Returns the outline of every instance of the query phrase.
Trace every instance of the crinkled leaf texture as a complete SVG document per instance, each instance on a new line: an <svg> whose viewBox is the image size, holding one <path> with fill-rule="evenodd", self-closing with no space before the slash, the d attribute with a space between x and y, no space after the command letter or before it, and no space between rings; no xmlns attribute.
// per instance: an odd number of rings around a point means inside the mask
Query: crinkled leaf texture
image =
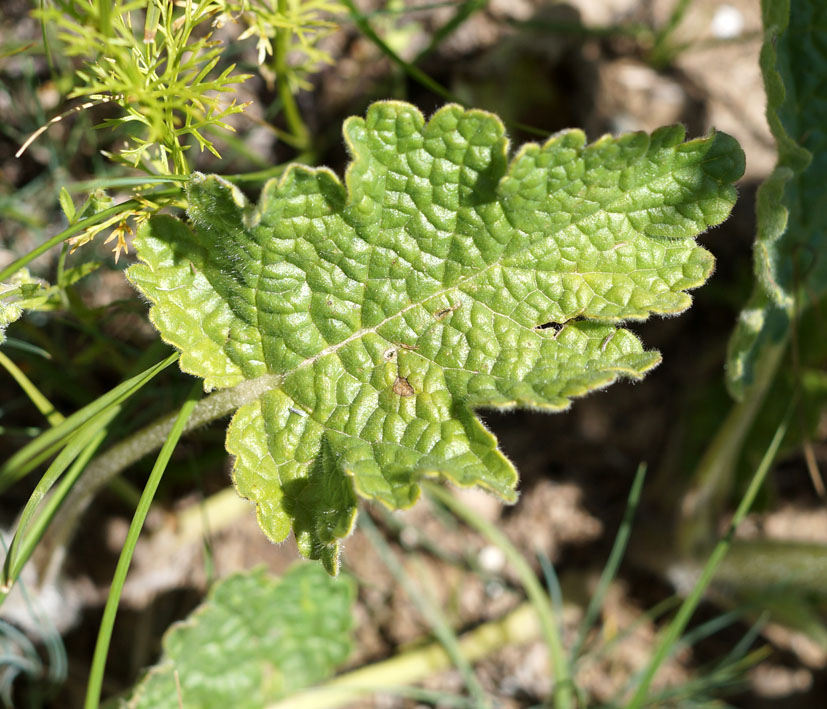
<svg viewBox="0 0 827 709"><path fill-rule="evenodd" d="M758 191L757 208L758 225L754 252L756 283L752 297L742 312L730 343L727 372L730 391L739 399L756 378L762 356L786 340L796 307L801 310L827 295L827 212L824 208L827 179L827 42L824 29L827 25L827 3L821 0L763 0L762 7L765 37L760 60L768 100L767 119L777 144L778 161L775 169Z"/></svg>
<svg viewBox="0 0 827 709"><path fill-rule="evenodd" d="M417 500L420 479L436 475L462 486L480 485L513 502L517 473L473 411L480 407L562 410L575 397L624 377L641 378L660 358L614 322L683 311L692 302L686 291L705 282L714 260L692 237L727 217L736 197L732 182L743 173L743 153L732 137L722 133L685 143L681 126L587 142L579 129L561 132L542 145L526 144L509 163L503 125L495 115L449 104L427 122L415 107L401 102L381 102L345 124L344 133L352 159L343 185L330 170L295 166L266 185L256 208L235 188L217 176L194 175L188 186L190 226L165 215L150 220L135 242L142 264L130 268L129 279L152 301L151 318L165 340L180 348L182 369L204 378L206 388L235 386L247 380L268 381L265 394L238 409L230 425L226 448L237 457L233 477L240 494L256 502L260 525L273 540L283 540L292 526L301 552L336 570L339 540L352 530L358 497L377 499L392 509L409 506Z"/></svg>
<svg viewBox="0 0 827 709"><path fill-rule="evenodd" d="M132 709L258 709L328 677L347 658L351 647L353 583L345 577L332 579L317 565L304 563L293 566L281 579L268 575L262 568L228 577L215 585L206 601L184 621L172 626L163 639L164 655L138 685L127 706Z"/></svg>

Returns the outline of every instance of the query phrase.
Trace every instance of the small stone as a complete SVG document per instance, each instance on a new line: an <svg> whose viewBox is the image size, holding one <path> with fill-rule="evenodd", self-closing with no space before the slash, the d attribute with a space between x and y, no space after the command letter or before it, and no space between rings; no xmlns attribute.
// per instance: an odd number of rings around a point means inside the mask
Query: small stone
<svg viewBox="0 0 827 709"><path fill-rule="evenodd" d="M489 545L480 550L478 557L479 564L484 570L493 573L498 573L503 569L506 560L503 551L498 547L493 545Z"/></svg>
<svg viewBox="0 0 827 709"><path fill-rule="evenodd" d="M412 526L404 526L400 532L399 537L400 542L405 549L413 549L419 542L419 532Z"/></svg>
<svg viewBox="0 0 827 709"><path fill-rule="evenodd" d="M723 39L729 39L737 37L742 33L745 23L741 11L731 5L726 4L718 7L711 21L711 31L716 38Z"/></svg>

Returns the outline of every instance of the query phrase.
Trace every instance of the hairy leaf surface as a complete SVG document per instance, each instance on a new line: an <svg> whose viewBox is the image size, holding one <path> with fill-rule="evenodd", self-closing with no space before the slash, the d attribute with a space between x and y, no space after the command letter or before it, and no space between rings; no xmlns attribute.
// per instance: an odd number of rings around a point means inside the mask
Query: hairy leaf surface
<svg viewBox="0 0 827 709"><path fill-rule="evenodd" d="M226 448L236 456L234 478L239 492L257 503L259 523L271 538L281 541L293 527L301 552L336 570L339 540L352 529L358 496L377 500L394 509L416 501L422 477L438 475L462 486L478 485L514 501L517 473L473 411L480 407L564 410L572 399L623 377L640 378L660 360L630 332L614 323L685 310L692 301L686 291L705 282L714 260L692 237L727 217L736 196L731 183L743 172L743 152L726 133L684 143L682 127L603 138L588 146L579 129L556 134L543 145L526 144L509 163L503 125L494 115L449 104L427 121L411 104L383 101L344 125L352 160L343 185L330 170L293 166L280 180L267 183L256 207L220 177L195 175L188 185L190 226L168 216L154 217L135 240L141 264L130 268L129 278L152 302L151 318L166 340L182 350L181 366L215 388L270 377L266 393L239 409L230 424Z"/></svg>
<svg viewBox="0 0 827 709"><path fill-rule="evenodd" d="M821 0L763 0L762 7L765 37L760 60L768 100L767 118L777 145L778 157L776 168L759 190L757 207L758 229L754 251L756 285L752 296L742 313L731 341L728 364L728 383L733 394L739 398L753 381L761 354L786 339L797 302L800 310L822 299L827 292L827 212L824 208L827 179L827 45L824 29L827 24L827 5Z"/></svg>
<svg viewBox="0 0 827 709"><path fill-rule="evenodd" d="M293 567L280 579L267 575L263 569L231 576L217 583L206 600L187 620L172 626L164 637L162 658L139 684L127 706L131 709L258 709L327 677L347 658L351 647L353 584L346 578L332 579L317 565L300 564Z"/></svg>

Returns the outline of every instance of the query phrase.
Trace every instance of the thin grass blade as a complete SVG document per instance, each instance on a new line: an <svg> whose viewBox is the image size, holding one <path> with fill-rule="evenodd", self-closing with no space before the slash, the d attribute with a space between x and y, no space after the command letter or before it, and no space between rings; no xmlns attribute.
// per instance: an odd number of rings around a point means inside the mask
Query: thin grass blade
<svg viewBox="0 0 827 709"><path fill-rule="evenodd" d="M629 494L625 511L608 559L597 586L578 629L578 634L570 654L572 663L576 664L583 647L587 635L592 628L603 606L606 594L612 581L616 575L625 551L631 531L632 524L637 510L646 473L646 465L642 462L638 468Z"/></svg>
<svg viewBox="0 0 827 709"><path fill-rule="evenodd" d="M639 709L646 703L649 689L656 673L665 660L674 650L682 634L713 578L717 567L728 551L735 531L750 509L777 453L786 432L796 402L792 402L767 449L735 513L725 536L718 542L708 559L697 582L663 635L629 704L629 709Z"/></svg>
<svg viewBox="0 0 827 709"><path fill-rule="evenodd" d="M74 483L105 438L110 424L120 411L119 405L105 411L82 427L52 463L37 485L21 515L18 525L3 567L2 585L0 589L0 604L16 581L52 519ZM36 519L35 515L48 492L68 467L70 471L63 479L53 495L48 498Z"/></svg>
<svg viewBox="0 0 827 709"><path fill-rule="evenodd" d="M122 403L134 394L158 374L178 359L180 353L176 352L137 375L125 381L67 418L61 424L50 429L28 444L8 459L0 468L0 492L21 478L33 467L32 461L42 462L45 453L53 451L67 440L69 436L90 420L107 409Z"/></svg>
<svg viewBox="0 0 827 709"><path fill-rule="evenodd" d="M99 631L92 663L84 707L88 709L96 709L99 705L105 665L120 598L134 551L142 528L161 479L176 446L185 428L187 421L201 396L201 382L196 382L191 389L159 454L154 465L129 528L119 559L110 589Z"/></svg>
<svg viewBox="0 0 827 709"><path fill-rule="evenodd" d="M62 415L42 393L17 365L2 352L0 352L0 363L8 372L28 397L38 410L47 420L51 426L57 426L65 420Z"/></svg>
<svg viewBox="0 0 827 709"><path fill-rule="evenodd" d="M475 702L474 706L484 709L491 706L485 691L474 673L473 668L462 653L457 636L440 611L423 590L417 586L398 560L368 515L364 514L359 517L359 525L380 556L383 562L417 608L419 612L428 623L461 674L468 690Z"/></svg>
<svg viewBox="0 0 827 709"><path fill-rule="evenodd" d="M493 544L500 548L516 572L541 622L543 636L549 648L552 676L555 682L553 693L554 706L560 709L567 709L572 706L573 696L571 679L562 641L561 631L547 595L530 565L522 554L498 528L483 518L441 486L428 481L422 484L429 494L447 507L484 536Z"/></svg>

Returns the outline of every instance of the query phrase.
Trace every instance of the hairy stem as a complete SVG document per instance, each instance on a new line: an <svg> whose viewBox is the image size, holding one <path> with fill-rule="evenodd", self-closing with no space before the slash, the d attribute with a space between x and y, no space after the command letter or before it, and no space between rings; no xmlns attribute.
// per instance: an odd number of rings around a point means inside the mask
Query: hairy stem
<svg viewBox="0 0 827 709"><path fill-rule="evenodd" d="M45 536L41 545L44 554L41 566L41 579L48 582L59 570L61 555L54 554L68 543L78 522L97 492L112 479L135 462L163 445L172 429L178 414L177 410L162 417L112 447L92 462L75 485ZM243 382L232 388L217 391L200 400L187 420L183 433L187 433L231 413L243 405L254 401L267 391L277 387L281 380L277 375L265 375L255 379Z"/></svg>

